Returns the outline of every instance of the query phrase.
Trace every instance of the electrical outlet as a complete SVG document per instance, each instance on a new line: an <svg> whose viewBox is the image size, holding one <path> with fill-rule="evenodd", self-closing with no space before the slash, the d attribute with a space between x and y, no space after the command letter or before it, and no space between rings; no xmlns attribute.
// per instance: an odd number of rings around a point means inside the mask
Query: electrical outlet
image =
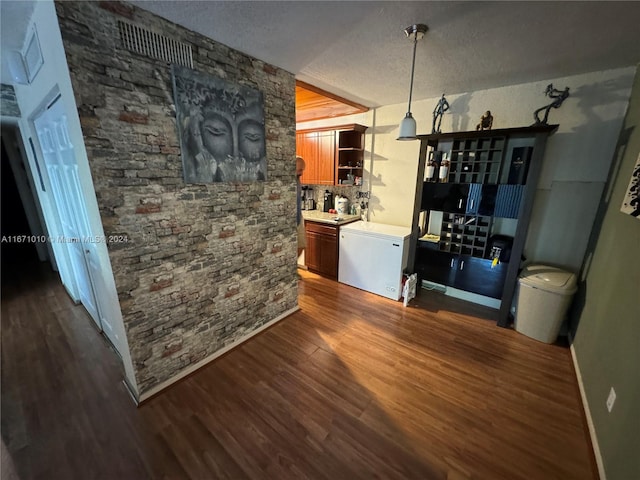
<svg viewBox="0 0 640 480"><path fill-rule="evenodd" d="M614 389L615 388L611 387L606 403L607 408L609 413L612 411L616 398L616 394Z"/></svg>

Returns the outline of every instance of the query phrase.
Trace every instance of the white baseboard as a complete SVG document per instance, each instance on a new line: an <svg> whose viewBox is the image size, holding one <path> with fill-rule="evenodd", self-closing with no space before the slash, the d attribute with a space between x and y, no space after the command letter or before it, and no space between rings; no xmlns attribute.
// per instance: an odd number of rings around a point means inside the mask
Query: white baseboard
<svg viewBox="0 0 640 480"><path fill-rule="evenodd" d="M594 452L595 459L597 464L600 480L606 480L606 475L603 461L599 447L595 429L590 412L590 410L577 358L573 344L573 339L569 335L571 343L570 349L578 383L589 431Z"/></svg>
<svg viewBox="0 0 640 480"><path fill-rule="evenodd" d="M123 383L125 387L131 398L136 405L138 407L139 403L135 390L130 384L126 377L123 379Z"/></svg>
<svg viewBox="0 0 640 480"><path fill-rule="evenodd" d="M268 328L279 321L294 313L301 308L297 306L280 315L274 319L268 322L232 343L215 352L197 363L190 366L173 377L159 384L140 395L136 403L139 405L146 400L173 384L209 363L215 359L241 344L262 331Z"/></svg>

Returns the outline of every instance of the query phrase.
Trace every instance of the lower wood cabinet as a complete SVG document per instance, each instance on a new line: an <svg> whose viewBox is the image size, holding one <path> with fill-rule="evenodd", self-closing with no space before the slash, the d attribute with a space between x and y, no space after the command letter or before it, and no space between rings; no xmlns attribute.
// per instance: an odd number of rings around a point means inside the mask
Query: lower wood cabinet
<svg viewBox="0 0 640 480"><path fill-rule="evenodd" d="M307 268L311 271L333 279L337 279L338 269L338 235L339 227L305 220L306 245L305 254L305 261Z"/></svg>

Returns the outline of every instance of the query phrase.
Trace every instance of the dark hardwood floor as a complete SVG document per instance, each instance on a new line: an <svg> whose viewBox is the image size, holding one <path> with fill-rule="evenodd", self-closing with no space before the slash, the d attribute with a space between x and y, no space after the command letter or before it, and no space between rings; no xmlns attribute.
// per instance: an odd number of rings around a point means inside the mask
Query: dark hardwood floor
<svg viewBox="0 0 640 480"><path fill-rule="evenodd" d="M80 306L73 306L53 272L35 264L2 287L2 438L20 479L30 479L352 479L595 479L597 475L568 348L542 344L513 331L495 327L494 311L424 291L407 309L398 303L301 271L299 311L137 408L124 388L119 360ZM10 465L3 456L3 479L10 474Z"/></svg>

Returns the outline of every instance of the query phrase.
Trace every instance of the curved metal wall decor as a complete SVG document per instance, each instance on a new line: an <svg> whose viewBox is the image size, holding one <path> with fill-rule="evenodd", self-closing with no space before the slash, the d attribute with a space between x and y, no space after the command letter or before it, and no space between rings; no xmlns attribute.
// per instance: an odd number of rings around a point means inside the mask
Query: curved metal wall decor
<svg viewBox="0 0 640 480"><path fill-rule="evenodd" d="M532 126L539 125L547 125L548 116L551 108L559 108L569 95L569 87L567 87L563 90L558 90L553 87L553 84L549 84L544 91L545 95L554 100L551 103L534 111L534 116L535 122ZM544 115L543 119L540 119L539 114L544 110Z"/></svg>

